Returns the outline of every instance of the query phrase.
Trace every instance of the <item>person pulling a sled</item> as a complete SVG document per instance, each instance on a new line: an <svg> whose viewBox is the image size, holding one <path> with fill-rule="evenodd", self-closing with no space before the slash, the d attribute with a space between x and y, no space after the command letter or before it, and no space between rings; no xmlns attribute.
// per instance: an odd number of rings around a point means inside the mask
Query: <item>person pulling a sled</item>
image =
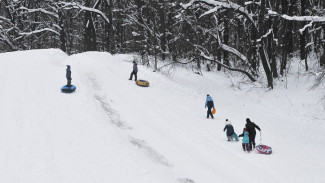
<svg viewBox="0 0 325 183"><path fill-rule="evenodd" d="M259 130L260 132L261 130L254 122L250 122L252 121L248 118L246 120L246 129L249 134L249 147L251 151L253 147L254 149L256 144L255 142L256 132L255 128Z"/></svg>
<svg viewBox="0 0 325 183"><path fill-rule="evenodd" d="M226 131L226 133L228 140L226 141L233 141L234 129L231 123L228 119L226 119L226 123L223 131Z"/></svg>
<svg viewBox="0 0 325 183"><path fill-rule="evenodd" d="M67 82L67 86L71 86L71 82L72 78L71 77L71 72L70 65L67 65L66 74Z"/></svg>
<svg viewBox="0 0 325 183"><path fill-rule="evenodd" d="M208 107L207 113L207 117L208 119L210 115L212 119L214 118L211 110L212 108L215 109L213 100L209 94L208 94L206 99L205 108Z"/></svg>
<svg viewBox="0 0 325 183"><path fill-rule="evenodd" d="M228 119L226 119L226 123L223 131L226 131L226 133L228 140L226 141L233 141L234 138L237 142L238 140L239 142L237 134L235 132L233 127L231 123Z"/></svg>
<svg viewBox="0 0 325 183"><path fill-rule="evenodd" d="M133 63L133 71L131 73L129 80L132 80L133 74L135 77L135 81L137 81L137 75L138 69L137 64L134 60Z"/></svg>
<svg viewBox="0 0 325 183"><path fill-rule="evenodd" d="M249 147L249 134L246 129L245 127L243 130L243 133L239 135L239 137L243 137L242 144L243 150L249 152L250 152L251 149Z"/></svg>

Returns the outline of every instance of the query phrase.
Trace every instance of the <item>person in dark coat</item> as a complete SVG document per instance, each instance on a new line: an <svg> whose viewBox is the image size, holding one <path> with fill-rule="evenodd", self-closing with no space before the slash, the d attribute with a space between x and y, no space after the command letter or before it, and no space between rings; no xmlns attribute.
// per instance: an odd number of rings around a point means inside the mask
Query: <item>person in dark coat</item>
<svg viewBox="0 0 325 183"><path fill-rule="evenodd" d="M212 108L215 109L213 100L209 94L208 94L206 99L205 108L208 107L207 114L207 118L209 118L209 114L213 120L213 118L214 118L211 110Z"/></svg>
<svg viewBox="0 0 325 183"><path fill-rule="evenodd" d="M71 86L71 80L72 80L71 76L71 72L70 65L67 65L66 73L67 83L68 86Z"/></svg>
<svg viewBox="0 0 325 183"><path fill-rule="evenodd" d="M226 120L226 124L223 131L226 131L226 133L228 140L226 141L233 141L234 129L231 123L227 118Z"/></svg>
<svg viewBox="0 0 325 183"><path fill-rule="evenodd" d="M254 149L256 144L255 142L256 132L255 128L259 130L260 131L262 130L258 127L260 126L258 126L248 118L246 120L246 129L249 134L249 147L251 151L253 146Z"/></svg>
<svg viewBox="0 0 325 183"><path fill-rule="evenodd" d="M137 64L134 60L133 63L133 71L131 73L129 80L132 80L133 74L135 77L135 82L137 79L137 75L138 69Z"/></svg>

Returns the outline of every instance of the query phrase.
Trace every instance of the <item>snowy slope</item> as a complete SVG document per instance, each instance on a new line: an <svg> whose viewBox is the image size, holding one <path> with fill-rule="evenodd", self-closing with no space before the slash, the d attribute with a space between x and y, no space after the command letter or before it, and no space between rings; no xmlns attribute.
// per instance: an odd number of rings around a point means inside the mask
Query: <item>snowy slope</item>
<svg viewBox="0 0 325 183"><path fill-rule="evenodd" d="M205 73L202 77L184 69L178 69L172 78L154 72L149 68L139 65L138 79L150 80L150 88L137 87L134 82L127 80L132 69L131 56L125 55L111 55L107 53L90 52L69 56L57 50L36 50L31 51L0 54L0 183L25 182L31 183L42 182L82 183L99 182L129 183L133 182L146 183L193 182L198 183L233 182L323 182L325 167L324 152L325 113L320 99L324 94L321 89L309 91L305 80L298 80L297 84L286 89L279 87L273 91L243 85L241 90L230 87L230 82L223 74ZM258 124L262 130L263 143L271 146L275 152L269 156L261 155L255 151L249 154L242 151L240 142L226 142L226 136L223 130L226 118L231 120L237 133L241 132L247 117ZM66 83L65 70L67 63L72 67L72 83L78 87L74 94L60 94L60 87ZM213 97L217 111L215 119L206 119L205 98L207 93ZM259 143L260 135L255 139Z"/></svg>

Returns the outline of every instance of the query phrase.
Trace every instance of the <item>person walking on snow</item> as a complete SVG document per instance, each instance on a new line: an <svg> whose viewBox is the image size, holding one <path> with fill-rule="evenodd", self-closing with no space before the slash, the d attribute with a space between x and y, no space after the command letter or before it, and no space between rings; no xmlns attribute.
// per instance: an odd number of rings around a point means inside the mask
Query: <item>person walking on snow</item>
<svg viewBox="0 0 325 183"><path fill-rule="evenodd" d="M71 76L71 72L70 65L67 65L66 73L67 83L68 86L71 86L71 80L72 80Z"/></svg>
<svg viewBox="0 0 325 183"><path fill-rule="evenodd" d="M246 151L250 152L249 143L249 134L246 129L245 127L243 130L243 133L239 135L239 137L243 137L242 144L243 150Z"/></svg>
<svg viewBox="0 0 325 183"><path fill-rule="evenodd" d="M226 133L228 140L226 141L233 141L234 129L231 123L228 119L226 119L226 123L223 131L226 131Z"/></svg>
<svg viewBox="0 0 325 183"><path fill-rule="evenodd" d="M209 114L213 120L213 118L214 118L211 110L212 108L215 109L213 100L209 94L208 94L206 99L205 108L208 107L207 114L207 118L209 118Z"/></svg>
<svg viewBox="0 0 325 183"><path fill-rule="evenodd" d="M133 63L133 71L131 73L129 80L132 80L133 74L135 77L135 82L137 79L137 75L138 69L137 64L134 60Z"/></svg>
<svg viewBox="0 0 325 183"><path fill-rule="evenodd" d="M258 126L248 118L246 120L246 129L249 134L249 147L251 151L253 146L254 149L256 144L255 142L256 132L255 128L259 130L260 131L262 130L258 127L260 126Z"/></svg>

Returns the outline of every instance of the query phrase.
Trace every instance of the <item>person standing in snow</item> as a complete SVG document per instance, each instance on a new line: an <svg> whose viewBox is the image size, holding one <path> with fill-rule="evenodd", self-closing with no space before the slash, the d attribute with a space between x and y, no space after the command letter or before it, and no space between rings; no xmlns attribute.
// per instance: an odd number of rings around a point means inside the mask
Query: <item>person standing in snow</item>
<svg viewBox="0 0 325 183"><path fill-rule="evenodd" d="M209 94L208 94L206 99L205 108L208 107L207 114L207 118L209 118L209 114L213 120L213 118L214 118L211 110L212 108L215 109L213 100Z"/></svg>
<svg viewBox="0 0 325 183"><path fill-rule="evenodd" d="M135 77L135 82L137 79L137 75L138 69L137 64L134 60L133 63L133 71L131 73L129 80L132 80L133 74Z"/></svg>
<svg viewBox="0 0 325 183"><path fill-rule="evenodd" d="M234 129L231 123L228 119L226 119L226 123L223 131L226 131L226 133L228 140L226 141L233 141Z"/></svg>
<svg viewBox="0 0 325 183"><path fill-rule="evenodd" d="M245 127L243 130L243 133L239 135L239 137L243 137L242 144L243 149L244 151L248 151L248 152L250 151L249 144L249 134L246 129Z"/></svg>
<svg viewBox="0 0 325 183"><path fill-rule="evenodd" d="M71 72L70 65L67 65L66 73L67 83L68 86L71 86L71 80L72 80L71 76Z"/></svg>
<svg viewBox="0 0 325 183"><path fill-rule="evenodd" d="M255 142L256 132L255 128L259 130L260 131L262 130L258 127L260 126L258 126L248 118L246 120L246 129L249 134L249 147L251 151L253 146L254 149L256 144Z"/></svg>

